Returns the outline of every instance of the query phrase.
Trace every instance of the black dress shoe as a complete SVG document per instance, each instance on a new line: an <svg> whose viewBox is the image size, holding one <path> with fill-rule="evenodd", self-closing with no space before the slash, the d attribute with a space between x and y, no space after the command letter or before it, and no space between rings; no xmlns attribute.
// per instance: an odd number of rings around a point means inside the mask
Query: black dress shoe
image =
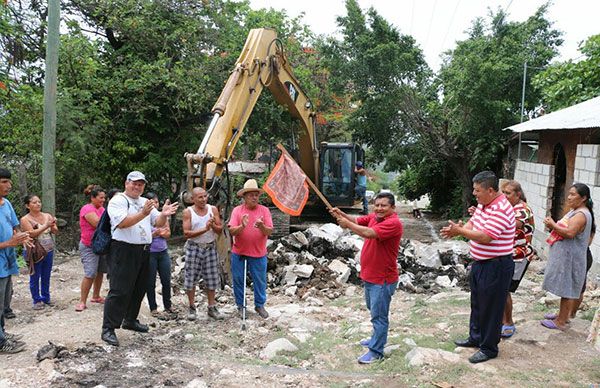
<svg viewBox="0 0 600 388"><path fill-rule="evenodd" d="M135 331L140 332L144 332L144 333L149 331L149 326L141 323L137 320L134 321L123 321L122 327L123 329Z"/></svg>
<svg viewBox="0 0 600 388"><path fill-rule="evenodd" d="M456 340L455 339L454 344L459 347L463 347L478 348L479 346L479 345L473 342L472 342L470 338L468 338L464 340Z"/></svg>
<svg viewBox="0 0 600 388"><path fill-rule="evenodd" d="M468 358L469 362L474 364L487 361L493 358L495 358L487 355L481 351L478 351L470 357Z"/></svg>
<svg viewBox="0 0 600 388"><path fill-rule="evenodd" d="M114 331L114 329L103 328L102 332L101 339L107 343L113 346L119 346L119 342Z"/></svg>

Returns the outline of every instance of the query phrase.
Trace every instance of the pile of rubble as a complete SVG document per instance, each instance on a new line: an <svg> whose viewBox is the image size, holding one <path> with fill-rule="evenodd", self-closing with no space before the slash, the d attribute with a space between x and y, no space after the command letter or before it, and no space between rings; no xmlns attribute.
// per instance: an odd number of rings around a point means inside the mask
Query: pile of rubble
<svg viewBox="0 0 600 388"><path fill-rule="evenodd" d="M464 241L454 240L424 244L414 240L403 240L401 246L398 259L398 264L402 269L399 279L399 288L409 292L418 293L435 293L442 292L444 288L459 287L468 290L469 286L467 273L470 260L468 244Z"/></svg>
<svg viewBox="0 0 600 388"><path fill-rule="evenodd" d="M322 296L334 299L344 294L347 283L360 285L360 253L364 240L335 224L329 223L319 226L312 226L304 231L299 231L268 242L268 264L267 283L272 292L282 292L288 295L306 298L317 292ZM424 244L417 241L402 240L398 261L400 276L399 287L405 291L417 293L438 292L444 288L467 285L466 276L466 266L468 262L468 245L461 241L440 242L431 244ZM184 255L182 249L172 249L171 253L174 260L173 285L182 284L183 280Z"/></svg>

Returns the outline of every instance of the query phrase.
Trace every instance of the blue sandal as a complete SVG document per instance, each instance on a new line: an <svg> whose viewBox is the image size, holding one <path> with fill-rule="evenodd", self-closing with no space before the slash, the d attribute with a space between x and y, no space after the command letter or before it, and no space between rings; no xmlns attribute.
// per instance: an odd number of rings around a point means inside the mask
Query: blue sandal
<svg viewBox="0 0 600 388"><path fill-rule="evenodd" d="M514 325L502 325L501 337L505 338L509 338L513 336L516 331L516 329Z"/></svg>

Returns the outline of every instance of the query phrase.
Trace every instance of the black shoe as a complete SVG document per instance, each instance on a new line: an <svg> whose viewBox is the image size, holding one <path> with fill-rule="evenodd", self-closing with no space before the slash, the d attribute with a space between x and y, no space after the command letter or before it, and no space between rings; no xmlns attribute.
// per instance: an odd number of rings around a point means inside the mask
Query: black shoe
<svg viewBox="0 0 600 388"><path fill-rule="evenodd" d="M496 357L491 357L487 355L481 351L478 351L470 357L468 358L469 362L474 364L487 361Z"/></svg>
<svg viewBox="0 0 600 388"><path fill-rule="evenodd" d="M103 328L102 332L101 339L110 345L115 346L119 346L119 342L116 335L114 331L114 329L104 328Z"/></svg>
<svg viewBox="0 0 600 388"><path fill-rule="evenodd" d="M6 312L4 314L4 318L7 319L12 319L16 318L16 317L15 313L11 310L12 311Z"/></svg>
<svg viewBox="0 0 600 388"><path fill-rule="evenodd" d="M478 348L479 346L479 345L471 341L470 338L468 338L464 340L455 340L454 343L456 346L461 347Z"/></svg>
<svg viewBox="0 0 600 388"><path fill-rule="evenodd" d="M138 332L144 332L144 333L149 331L149 326L141 323L137 320L134 321L124 321L123 320L122 329L135 331Z"/></svg>
<svg viewBox="0 0 600 388"><path fill-rule="evenodd" d="M261 318L265 319L269 317L269 315L265 308L261 306L262 307L255 307L255 311L258 313Z"/></svg>

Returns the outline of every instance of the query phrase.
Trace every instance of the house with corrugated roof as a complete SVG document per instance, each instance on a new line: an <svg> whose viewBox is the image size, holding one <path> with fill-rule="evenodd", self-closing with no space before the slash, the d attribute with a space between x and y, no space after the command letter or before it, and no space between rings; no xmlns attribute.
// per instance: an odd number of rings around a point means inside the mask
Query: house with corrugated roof
<svg viewBox="0 0 600 388"><path fill-rule="evenodd" d="M566 210L563 208L568 191L572 184L578 182L588 185L591 191L596 221L600 226L600 96L578 104L507 128L515 133L519 138L516 164L514 171L514 179L520 182L535 217L536 230L534 236L534 245L540 256L547 257L548 245L545 241L549 233L544 227L543 220L546 216L551 216L556 220L560 219ZM600 273L600 230L590 247L594 258L594 273Z"/></svg>

